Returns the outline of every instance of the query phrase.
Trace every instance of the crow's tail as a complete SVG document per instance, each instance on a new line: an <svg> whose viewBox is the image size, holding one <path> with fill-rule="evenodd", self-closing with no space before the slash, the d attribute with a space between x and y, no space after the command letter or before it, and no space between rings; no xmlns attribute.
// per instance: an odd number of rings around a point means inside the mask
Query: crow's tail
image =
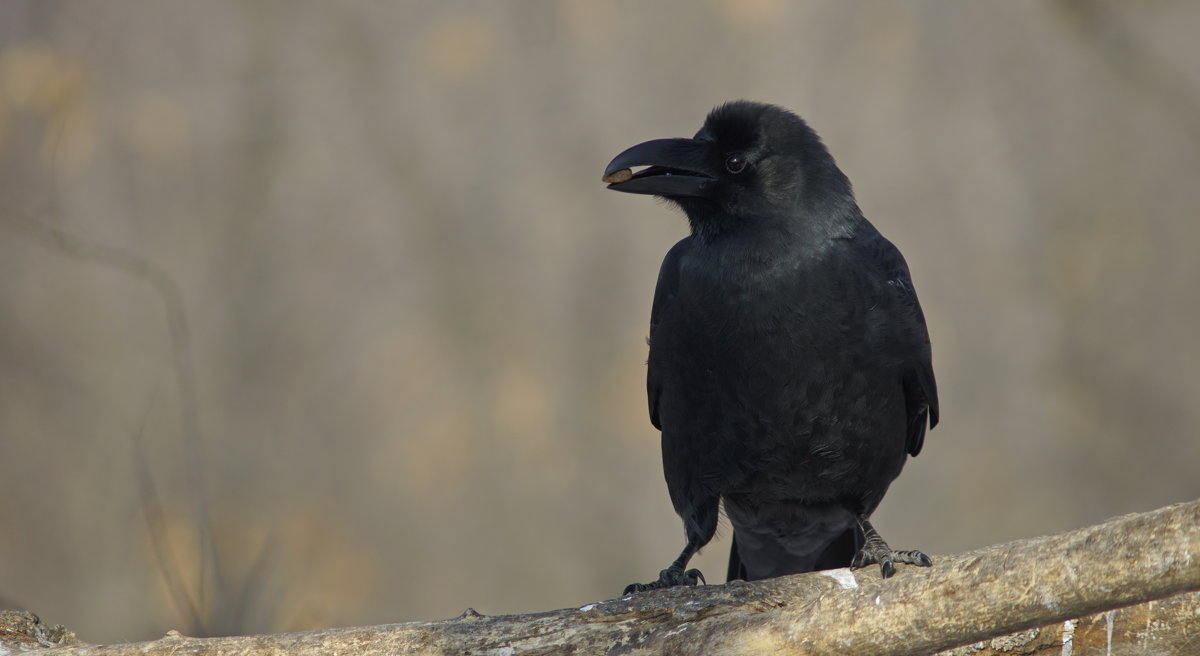
<svg viewBox="0 0 1200 656"><path fill-rule="evenodd" d="M727 581L742 580L747 580L747 575L745 565L743 564L738 555L737 540L736 531L732 540L729 563L727 573Z"/></svg>

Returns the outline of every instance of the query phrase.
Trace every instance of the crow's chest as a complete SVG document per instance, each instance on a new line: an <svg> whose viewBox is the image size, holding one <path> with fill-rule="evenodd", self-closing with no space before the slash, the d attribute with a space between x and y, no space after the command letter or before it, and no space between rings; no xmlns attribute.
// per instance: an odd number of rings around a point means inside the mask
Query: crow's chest
<svg viewBox="0 0 1200 656"><path fill-rule="evenodd" d="M699 361L728 368L750 367L755 368L769 367L780 360L826 360L852 357L869 349L878 331L879 307L853 275L803 275L800 271L740 277L695 274L682 280L677 297L658 328L652 346L677 351L676 356L688 354Z"/></svg>

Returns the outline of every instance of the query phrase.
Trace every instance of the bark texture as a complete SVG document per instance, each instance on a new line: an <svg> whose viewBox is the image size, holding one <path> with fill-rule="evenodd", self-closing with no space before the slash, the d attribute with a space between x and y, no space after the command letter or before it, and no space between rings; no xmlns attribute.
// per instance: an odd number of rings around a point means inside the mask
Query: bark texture
<svg viewBox="0 0 1200 656"><path fill-rule="evenodd" d="M954 656L1008 654L1072 656L1200 653L1200 594L1189 592L1200 590L1200 500L1113 519L1098 525L1053 536L1021 540L955 556L936 557L932 569L901 567L894 579L880 580L877 568L829 571L756 582L664 590L530 615L484 616L470 610L452 620L227 638L188 638L173 632L156 641L108 645L84 645L60 627L48 628L27 613L0 614L0 654L17 649L66 656L122 655L315 654L483 654L503 656L526 654L646 654L665 653L906 656L946 651Z"/></svg>

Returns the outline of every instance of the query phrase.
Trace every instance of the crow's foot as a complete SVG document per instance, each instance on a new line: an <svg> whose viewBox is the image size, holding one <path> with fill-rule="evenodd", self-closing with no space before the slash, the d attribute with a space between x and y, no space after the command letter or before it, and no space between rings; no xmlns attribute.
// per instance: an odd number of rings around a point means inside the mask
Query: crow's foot
<svg viewBox="0 0 1200 656"><path fill-rule="evenodd" d="M851 564L851 568L860 568L877 562L880 566L882 578L888 578L894 575L895 571L894 563L904 563L924 567L930 567L932 563L931 559L925 554L916 550L908 550L900 551L892 550L864 516L860 516L858 520L864 534L864 546L854 557Z"/></svg>
<svg viewBox="0 0 1200 656"><path fill-rule="evenodd" d="M931 559L922 552L915 550L895 551L888 548L885 542L883 550L868 551L865 547L856 554L850 566L854 568L860 568L877 562L880 566L883 578L890 578L895 572L894 563L904 563L924 567L930 567L932 563Z"/></svg>
<svg viewBox="0 0 1200 656"><path fill-rule="evenodd" d="M680 586L694 586L700 583L706 583L704 576L698 569L690 569L685 571L681 568L671 567L661 571L658 580L647 583L633 583L626 587L623 593L624 595L651 590Z"/></svg>

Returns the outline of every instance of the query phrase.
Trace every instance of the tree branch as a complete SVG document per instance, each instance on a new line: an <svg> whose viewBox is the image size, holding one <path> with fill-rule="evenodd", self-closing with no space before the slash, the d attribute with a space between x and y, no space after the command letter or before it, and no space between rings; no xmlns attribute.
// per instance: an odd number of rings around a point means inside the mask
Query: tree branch
<svg viewBox="0 0 1200 656"><path fill-rule="evenodd" d="M764 581L664 590L531 615L483 616L471 610L451 620L242 637L190 639L173 632L158 641L101 646L70 643L69 633L46 655L271 654L485 654L512 656L523 654L649 654L653 653L898 655L927 654L969 644L950 653L960 655L1068 653L1060 647L1069 638L1077 656L1090 644L1128 644L1173 653L1200 631L1200 594L1178 594L1200 589L1200 500L1128 516L1059 535L1021 540L955 556L937 558L930 569L903 567L893 579L880 580L877 568L812 573ZM1138 603L1137 609L1072 620ZM7 635L0 616L0 647L15 642ZM25 640L24 648L47 646L44 638ZM1174 595L1169 601L1147 604Z"/></svg>

